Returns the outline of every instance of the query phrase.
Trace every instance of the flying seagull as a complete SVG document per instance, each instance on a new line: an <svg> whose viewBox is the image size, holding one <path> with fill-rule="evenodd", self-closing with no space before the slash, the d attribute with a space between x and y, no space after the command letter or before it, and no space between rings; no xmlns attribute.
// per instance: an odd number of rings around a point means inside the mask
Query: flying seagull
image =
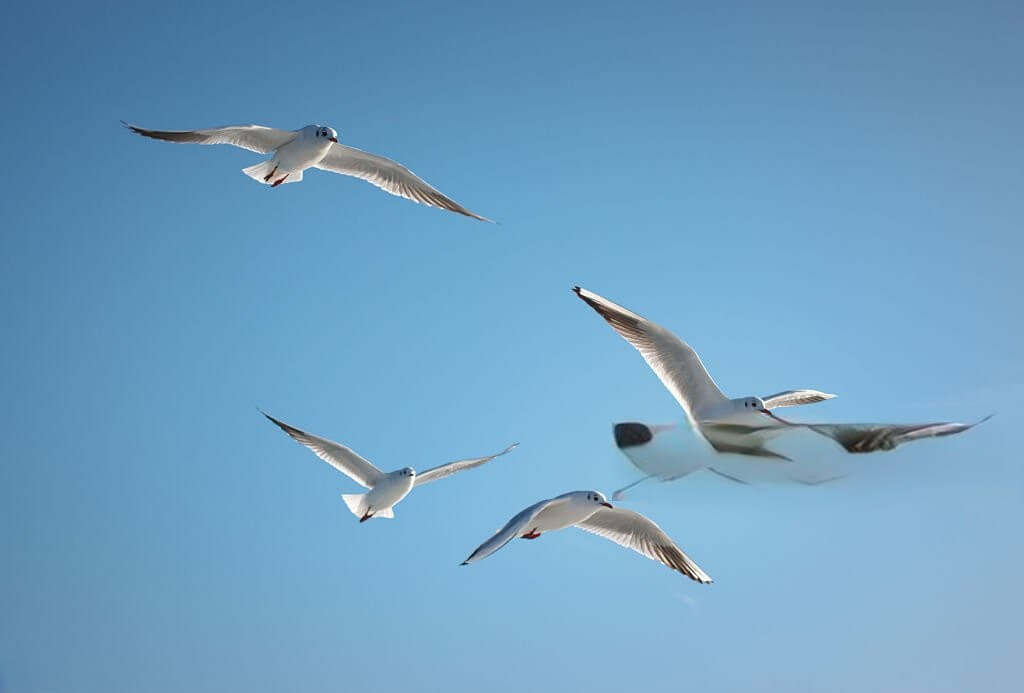
<svg viewBox="0 0 1024 693"><path fill-rule="evenodd" d="M772 410L779 407L811 403L833 398L835 395L814 390L789 390L762 398L751 396L729 399L716 385L692 347L664 328L597 294L575 286L573 291L600 315L627 341L635 347L681 406L691 426L718 452L769 458L790 461L786 457L765 447L767 441L790 429L810 429L837 442L850 452L867 452L892 448L901 443L923 438L964 432L976 424L934 423L909 425L879 424L795 424L778 417ZM655 428L631 423L616 429L617 444L621 449L646 445L654 436Z"/></svg>
<svg viewBox="0 0 1024 693"><path fill-rule="evenodd" d="M370 491L362 494L343 494L342 498L348 507L362 522L375 517L393 519L393 509L413 488L483 464L516 448L519 443L514 443L499 453L483 457L461 460L431 468L419 474L411 467L406 467L390 472L384 472L346 446L308 433L293 427L261 411L268 419L297 441L311 450L322 459Z"/></svg>
<svg viewBox="0 0 1024 693"><path fill-rule="evenodd" d="M535 503L514 516L504 527L477 548L461 565L466 565L483 559L501 548L514 538L536 539L543 533L574 526L605 538L659 562L701 583L711 583L712 579L678 547L658 525L641 514L612 506L601 492L593 491L575 491Z"/></svg>
<svg viewBox="0 0 1024 693"><path fill-rule="evenodd" d="M392 194L423 204L448 210L483 221L492 221L473 212L446 196L401 164L384 157L341 144L334 128L311 124L297 130L283 130L256 125L240 125L189 131L167 131L146 129L121 121L124 125L135 133L155 139L181 143L214 144L229 144L262 154L273 154L272 158L243 169L244 173L257 181L275 187L282 184L302 182L304 171L312 167L360 178Z"/></svg>

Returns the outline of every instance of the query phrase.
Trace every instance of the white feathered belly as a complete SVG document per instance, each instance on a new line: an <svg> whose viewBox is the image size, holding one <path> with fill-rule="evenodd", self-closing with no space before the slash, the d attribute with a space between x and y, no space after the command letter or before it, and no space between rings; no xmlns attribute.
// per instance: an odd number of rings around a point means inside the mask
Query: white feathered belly
<svg viewBox="0 0 1024 693"><path fill-rule="evenodd" d="M580 507L571 503L566 503L543 509L528 525L525 531L529 532L535 530L539 532L548 532L571 526L586 519L595 511L595 507Z"/></svg>
<svg viewBox="0 0 1024 693"><path fill-rule="evenodd" d="M375 510L389 508L401 501L412 489L414 482L414 478L410 476L399 476L391 478L382 479L373 489L366 494L366 503L370 508Z"/></svg>
<svg viewBox="0 0 1024 693"><path fill-rule="evenodd" d="M332 144L328 140L325 144L314 141L305 141L300 138L281 147L274 158L281 172L299 172L318 164L324 157Z"/></svg>

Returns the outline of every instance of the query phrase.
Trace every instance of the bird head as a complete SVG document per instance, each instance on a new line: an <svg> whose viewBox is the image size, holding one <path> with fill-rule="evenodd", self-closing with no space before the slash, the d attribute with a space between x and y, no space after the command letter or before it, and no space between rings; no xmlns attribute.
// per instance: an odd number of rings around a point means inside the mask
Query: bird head
<svg viewBox="0 0 1024 693"><path fill-rule="evenodd" d="M588 491L583 493L585 502L595 505L603 506L609 508L613 508L613 507L602 493L598 491Z"/></svg>
<svg viewBox="0 0 1024 693"><path fill-rule="evenodd" d="M325 140L334 143L338 143L338 136L336 131L332 128L324 126L314 126L314 137L320 140Z"/></svg>
<svg viewBox="0 0 1024 693"><path fill-rule="evenodd" d="M788 424L789 422L777 416L768 409L761 398L757 397L746 397L739 401L744 411L758 412L767 416L781 423Z"/></svg>

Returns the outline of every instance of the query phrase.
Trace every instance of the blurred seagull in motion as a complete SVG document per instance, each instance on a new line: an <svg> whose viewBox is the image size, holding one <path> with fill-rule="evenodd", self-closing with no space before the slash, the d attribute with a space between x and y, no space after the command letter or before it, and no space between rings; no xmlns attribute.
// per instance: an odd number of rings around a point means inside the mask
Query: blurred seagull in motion
<svg viewBox="0 0 1024 693"><path fill-rule="evenodd" d="M708 373L697 354L688 344L666 329L597 294L575 286L573 291L611 325L620 335L640 352L649 366L681 406L691 427L718 452L791 461L786 457L765 447L766 442L788 430L810 430L834 440L849 452L860 453L891 449L902 443L923 438L951 435L965 431L987 419L971 424L946 422L905 425L892 424L809 424L788 422L772 412L776 408L824 401L836 396L815 390L788 390L762 398L750 396L731 399L724 395ZM623 450L647 445L665 427L636 423L616 424L615 433L617 446ZM693 465L691 471L707 465ZM616 492L618 498L628 486Z"/></svg>
<svg viewBox="0 0 1024 693"><path fill-rule="evenodd" d="M387 158L341 144L334 128L311 124L297 130L283 130L256 125L241 125L189 131L167 131L146 129L121 121L125 126L136 133L150 138L178 143L229 144L262 154L274 154L270 159L242 170L245 174L257 181L276 187L282 184L302 182L304 171L312 167L362 179L392 194L426 205L443 209L484 221L491 220L472 212L446 196L401 164Z"/></svg>
<svg viewBox="0 0 1024 693"><path fill-rule="evenodd" d="M601 492L591 490L569 492L551 499L547 499L530 506L513 517L507 524L475 550L461 565L467 565L483 559L500 549L514 538L536 539L543 533L574 526L607 539L657 561L701 583L711 583L712 579L678 547L658 525L641 514L612 506Z"/></svg>
<svg viewBox="0 0 1024 693"><path fill-rule="evenodd" d="M343 494L342 498L348 507L362 522L375 517L392 519L394 517L392 508L410 493L413 488L484 464L497 457L512 451L519 443L514 443L500 452L488 456L457 461L431 468L419 474L411 467L406 467L390 472L384 472L346 446L305 432L289 425L265 413L261 413L291 437L314 452L317 456L370 491L363 494Z"/></svg>
<svg viewBox="0 0 1024 693"><path fill-rule="evenodd" d="M755 456L788 459L764 447L767 436L752 436L751 431L776 431L792 425L772 412L773 408L812 403L834 398L834 394L811 390L789 390L764 397L749 396L731 399L724 395L708 373L696 352L689 345L667 330L607 299L577 286L572 290L599 314L625 339L636 348L682 408L689 422L716 451Z"/></svg>

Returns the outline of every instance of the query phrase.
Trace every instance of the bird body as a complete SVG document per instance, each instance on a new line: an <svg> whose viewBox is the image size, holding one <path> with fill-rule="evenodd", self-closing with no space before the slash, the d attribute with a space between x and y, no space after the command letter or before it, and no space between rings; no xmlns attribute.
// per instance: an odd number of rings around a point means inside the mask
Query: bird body
<svg viewBox="0 0 1024 693"><path fill-rule="evenodd" d="M403 469L389 472L376 481L369 492L362 494L343 494L342 498L355 515L359 516L361 523L372 517L393 518L392 508L407 496L415 485L415 471L408 467Z"/></svg>
<svg viewBox="0 0 1024 693"><path fill-rule="evenodd" d="M280 184L300 182L304 171L319 164L327 154L333 144L338 143L337 134L333 129L313 124L304 127L297 131L297 136L275 150L273 158L242 170L249 176L255 180L275 187Z"/></svg>

